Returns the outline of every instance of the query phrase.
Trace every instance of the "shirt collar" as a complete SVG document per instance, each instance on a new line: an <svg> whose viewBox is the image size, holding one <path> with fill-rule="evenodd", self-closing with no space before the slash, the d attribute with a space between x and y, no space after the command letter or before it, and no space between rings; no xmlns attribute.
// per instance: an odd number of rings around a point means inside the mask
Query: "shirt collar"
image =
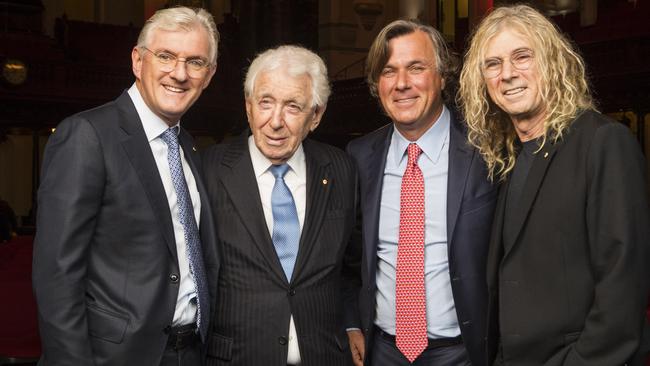
<svg viewBox="0 0 650 366"><path fill-rule="evenodd" d="M396 147L392 150L394 155L390 157L393 161L394 166L399 166L401 161L407 157L406 151L410 143L415 142L420 148L425 156L429 158L434 164L438 161L444 146L447 141L449 136L450 118L450 114L447 108L443 104L443 110L435 123L416 141L409 141L394 127L390 145Z"/></svg>
<svg viewBox="0 0 650 366"><path fill-rule="evenodd" d="M273 163L265 156L262 153L255 144L253 134L248 139L248 146L254 171L256 177L258 178L262 175L267 172ZM294 173L300 177L306 176L306 166L304 150L301 143L291 158L286 162Z"/></svg>
<svg viewBox="0 0 650 366"><path fill-rule="evenodd" d="M142 123L147 139L150 142L158 137L166 130L170 127L147 106L142 97L135 83L127 91L134 105ZM180 124L179 120L173 127L175 127L178 134Z"/></svg>

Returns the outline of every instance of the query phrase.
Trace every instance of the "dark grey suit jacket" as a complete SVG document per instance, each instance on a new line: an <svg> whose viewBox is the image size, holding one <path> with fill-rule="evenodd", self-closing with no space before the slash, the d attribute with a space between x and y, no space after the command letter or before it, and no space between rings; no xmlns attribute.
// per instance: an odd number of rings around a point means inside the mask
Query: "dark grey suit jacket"
<svg viewBox="0 0 650 366"><path fill-rule="evenodd" d="M46 147L38 203L37 233L34 247L33 284L38 306L40 331L43 347L40 365L158 365L167 341L166 327L171 324L177 299L179 270L170 210L160 176L140 120L131 99L125 91L116 101L65 119L50 138ZM206 268L209 278L216 280L218 272L211 213L199 172L200 164L189 135L182 129L180 142L195 178L202 201L201 232Z"/></svg>
<svg viewBox="0 0 650 366"><path fill-rule="evenodd" d="M358 285L358 263L359 251L348 245L348 240L355 218L356 169L351 159L338 149L309 139L303 142L307 171L306 211L296 264L290 282L286 280L267 228L247 143L247 133L230 143L213 147L203 157L205 180L218 231L219 249L222 260L217 291L217 308L208 349L208 365L252 366L256 365L285 366L287 359L287 343L290 315L294 317L301 357L303 366L321 366L344 365L351 361L347 338L342 319L342 288Z"/></svg>
<svg viewBox="0 0 650 366"><path fill-rule="evenodd" d="M623 365L634 353L641 337L650 275L650 222L645 180L645 163L638 144L624 126L596 112L586 111L579 116L562 139L556 143L549 142L535 155L515 215L514 229L518 234L514 242L507 243L502 240L507 183L502 186L497 206L488 262L489 307L493 320L489 328L489 344L497 345L500 333L503 355L507 365Z"/></svg>
<svg viewBox="0 0 650 366"><path fill-rule="evenodd" d="M487 292L485 275L488 244L497 192L496 188L487 179L487 171L481 156L468 144L463 126L452 110L450 133L447 208L448 257L453 297L463 341L473 365L484 366L488 363L485 342L485 333L487 306ZM346 306L348 328L362 328L366 342L366 356L371 354L376 302L376 281L379 214L384 170L394 124L390 124L374 132L351 142L347 148L358 164L361 192L360 197L362 219L363 255L362 271L363 285L358 304L351 302Z"/></svg>

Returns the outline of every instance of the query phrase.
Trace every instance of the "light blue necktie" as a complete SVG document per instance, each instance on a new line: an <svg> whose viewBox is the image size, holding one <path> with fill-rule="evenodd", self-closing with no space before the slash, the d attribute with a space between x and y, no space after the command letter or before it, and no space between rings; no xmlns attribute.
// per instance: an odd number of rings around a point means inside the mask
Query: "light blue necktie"
<svg viewBox="0 0 650 366"><path fill-rule="evenodd" d="M284 180L284 176L290 167L286 164L272 165L270 169L276 180L273 188L271 200L272 204L273 222L273 229L272 238L275 249L288 281L290 282L298 251L300 236L300 227L295 204L291 193Z"/></svg>
<svg viewBox="0 0 650 366"><path fill-rule="evenodd" d="M207 328L209 321L209 309L208 292L200 238L189 191L185 178L181 161L178 140L178 127L173 127L168 129L160 135L161 139L168 145L168 161L173 184L176 193L178 206L178 216L184 230L184 236L186 243L186 251L189 263L189 268L194 280L195 288L197 296L197 325L202 339L206 340Z"/></svg>

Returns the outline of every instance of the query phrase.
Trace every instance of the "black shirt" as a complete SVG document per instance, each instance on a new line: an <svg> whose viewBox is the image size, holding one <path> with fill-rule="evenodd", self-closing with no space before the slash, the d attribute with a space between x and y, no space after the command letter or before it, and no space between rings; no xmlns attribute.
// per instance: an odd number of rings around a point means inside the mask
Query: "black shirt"
<svg viewBox="0 0 650 366"><path fill-rule="evenodd" d="M536 152L541 144L541 138L518 143L518 152L514 167L509 178L509 182L506 200L503 231L503 243L512 244L516 238L517 233L513 227L513 222L514 216L517 211L525 183Z"/></svg>

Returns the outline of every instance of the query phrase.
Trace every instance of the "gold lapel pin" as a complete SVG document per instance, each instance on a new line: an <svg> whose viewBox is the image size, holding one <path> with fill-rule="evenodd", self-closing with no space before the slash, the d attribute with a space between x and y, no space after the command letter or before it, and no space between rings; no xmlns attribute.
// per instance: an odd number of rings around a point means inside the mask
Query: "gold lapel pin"
<svg viewBox="0 0 650 366"><path fill-rule="evenodd" d="M547 153L549 152L545 152L544 154L544 158L547 158L549 154Z"/></svg>
<svg viewBox="0 0 650 366"><path fill-rule="evenodd" d="M193 146L192 149L195 153L197 150L195 146Z"/></svg>
<svg viewBox="0 0 650 366"><path fill-rule="evenodd" d="M328 184L328 180L327 179L323 179L322 182L323 185L327 185Z"/></svg>

